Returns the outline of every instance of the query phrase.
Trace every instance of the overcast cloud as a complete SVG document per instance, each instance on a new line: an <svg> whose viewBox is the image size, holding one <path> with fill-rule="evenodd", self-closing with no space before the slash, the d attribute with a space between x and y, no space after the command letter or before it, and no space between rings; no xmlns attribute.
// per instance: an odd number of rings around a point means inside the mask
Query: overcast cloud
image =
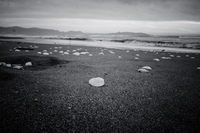
<svg viewBox="0 0 200 133"><path fill-rule="evenodd" d="M200 22L200 0L0 0L0 26L10 26L16 24L10 20L17 19L18 24L25 25L24 21L32 19L32 23L29 22L29 26L36 27L39 25L34 25L34 23L40 24L41 27L44 27L43 21L51 20L55 22L56 25L56 20L58 20L57 24L59 24L60 20L65 20L65 26L68 27L67 24L68 22L70 26L69 20L73 20L75 22L78 18L78 20L83 19L83 22L77 21L77 27L80 27L80 24L84 25L86 21L94 22L93 25L98 22L94 20L99 20L105 27L105 23L111 20L117 24L119 24L126 21L130 22L131 21L143 22L143 24L149 24L149 22L155 22L154 26L148 26L153 28L155 28L155 24L166 22L172 23L173 21L195 22ZM199 25L194 25L191 23L187 23L184 28L186 29L189 28L188 31L193 30L191 25L198 27ZM41 22L36 22L42 19ZM132 25L128 26L131 28ZM5 23L9 21L9 23Z"/></svg>

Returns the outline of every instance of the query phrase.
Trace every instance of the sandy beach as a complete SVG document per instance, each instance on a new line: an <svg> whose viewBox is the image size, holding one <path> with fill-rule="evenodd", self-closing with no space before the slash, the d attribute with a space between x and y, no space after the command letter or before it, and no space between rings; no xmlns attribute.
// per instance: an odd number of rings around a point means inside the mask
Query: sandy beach
<svg viewBox="0 0 200 133"><path fill-rule="evenodd" d="M1 125L1 132L100 132L196 132L200 131L199 126L200 121L199 117L200 107L200 72L196 70L200 65L200 55L196 52L187 52L179 51L171 52L158 49L149 50L145 49L124 49L125 47L115 49L100 45L101 47L94 46L68 45L60 45L55 42L50 45L46 44L14 41L1 41L0 48L0 62L4 62L7 64L19 64L23 66L23 70L20 70L0 65L0 83ZM101 87L94 87L87 82L93 77L102 77L105 81L105 85ZM153 69L146 73L141 73L137 70L144 66L149 66ZM26 62L31 62L33 66L24 66ZM73 54L78 52L80 55ZM154 59L160 59L156 62ZM161 57L169 57L166 59ZM43 54L48 53L48 55Z"/></svg>

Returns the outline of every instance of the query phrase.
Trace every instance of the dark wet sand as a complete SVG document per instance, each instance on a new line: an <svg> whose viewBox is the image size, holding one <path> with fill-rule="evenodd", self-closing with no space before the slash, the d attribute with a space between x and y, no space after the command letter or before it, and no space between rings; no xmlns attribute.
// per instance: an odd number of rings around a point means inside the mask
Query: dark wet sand
<svg viewBox="0 0 200 133"><path fill-rule="evenodd" d="M1 126L0 128L1 132L93 132L187 132L200 132L199 125L200 121L199 117L200 107L200 73L195 69L200 66L200 55L196 54L173 53L163 52L148 52L131 50L127 54L126 50L108 49L98 47L72 46L37 44L10 42L2 42L0 45L0 62L13 63L19 62L23 64L28 61L32 62L34 66L28 67L24 67L24 70L18 70L11 68L0 66L0 84ZM55 47L61 47L58 51L74 50L78 48L83 48L78 51L87 51L94 56L82 55L78 56L72 55L71 51L69 55L63 55L54 51ZM93 87L88 83L89 79L94 77L102 77L105 81L105 86L99 88ZM24 47L28 47L31 45L36 45L40 47L25 53L24 49L19 52L15 52L13 48L19 46ZM153 69L148 73L140 73L136 70L147 65ZM36 54L38 52L46 49L54 54L48 56ZM171 54L175 56L170 60L161 60L162 56L168 57ZM136 54L139 54L139 60L135 60ZM154 58L159 58L160 62L153 61ZM112 50L115 54L108 53L108 50ZM98 55L103 49L104 55ZM195 60L190 58L195 56ZM179 54L181 58L176 57ZM122 57L120 60L118 56Z"/></svg>

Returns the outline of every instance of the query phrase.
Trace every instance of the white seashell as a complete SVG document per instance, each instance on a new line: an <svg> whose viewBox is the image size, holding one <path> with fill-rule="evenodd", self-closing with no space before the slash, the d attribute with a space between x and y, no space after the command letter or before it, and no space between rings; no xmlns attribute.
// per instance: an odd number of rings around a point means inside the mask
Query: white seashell
<svg viewBox="0 0 200 133"><path fill-rule="evenodd" d="M43 55L49 55L49 53L43 53Z"/></svg>
<svg viewBox="0 0 200 133"><path fill-rule="evenodd" d="M120 56L118 56L118 58L123 58Z"/></svg>
<svg viewBox="0 0 200 133"><path fill-rule="evenodd" d="M6 63L4 62L0 62L0 65L5 66L6 66Z"/></svg>
<svg viewBox="0 0 200 133"><path fill-rule="evenodd" d="M14 65L14 67L12 68L18 69L22 69L23 71L23 66L19 65Z"/></svg>
<svg viewBox="0 0 200 133"><path fill-rule="evenodd" d="M29 50L25 50L25 52L29 52Z"/></svg>
<svg viewBox="0 0 200 133"><path fill-rule="evenodd" d="M64 54L70 54L68 52L64 52Z"/></svg>
<svg viewBox="0 0 200 133"><path fill-rule="evenodd" d="M6 64L6 67L11 67L11 64Z"/></svg>
<svg viewBox="0 0 200 133"><path fill-rule="evenodd" d="M95 77L97 78L93 78L89 80L89 84L93 85L91 86L99 87L103 86L105 83L104 84L104 79L100 77Z"/></svg>
<svg viewBox="0 0 200 133"><path fill-rule="evenodd" d="M148 66L144 66L144 67L141 68L143 69L152 70L152 68Z"/></svg>
<svg viewBox="0 0 200 133"><path fill-rule="evenodd" d="M139 58L137 57L135 57L135 60L139 60Z"/></svg>
<svg viewBox="0 0 200 133"><path fill-rule="evenodd" d="M15 50L16 52L20 52L22 50L16 49Z"/></svg>
<svg viewBox="0 0 200 133"><path fill-rule="evenodd" d="M58 52L58 50L54 50L54 52Z"/></svg>
<svg viewBox="0 0 200 133"><path fill-rule="evenodd" d="M136 56L139 56L139 54L136 54Z"/></svg>
<svg viewBox="0 0 200 133"><path fill-rule="evenodd" d="M104 53L102 52L100 52L99 55L104 55Z"/></svg>
<svg viewBox="0 0 200 133"><path fill-rule="evenodd" d="M137 70L139 71L137 72L145 73L150 72L148 70L142 68Z"/></svg>
<svg viewBox="0 0 200 133"><path fill-rule="evenodd" d="M49 52L49 54L54 54L51 52Z"/></svg>
<svg viewBox="0 0 200 133"><path fill-rule="evenodd" d="M82 52L79 54L88 54L88 52Z"/></svg>
<svg viewBox="0 0 200 133"><path fill-rule="evenodd" d="M31 62L27 62L26 61L25 66L32 66L32 63Z"/></svg>
<svg viewBox="0 0 200 133"><path fill-rule="evenodd" d="M170 57L174 57L174 55L170 55Z"/></svg>
<svg viewBox="0 0 200 133"><path fill-rule="evenodd" d="M129 50L125 51L128 53L129 53Z"/></svg>
<svg viewBox="0 0 200 133"><path fill-rule="evenodd" d="M182 56L177 56L179 58Z"/></svg>
<svg viewBox="0 0 200 133"><path fill-rule="evenodd" d="M160 57L163 59L172 59L169 57Z"/></svg>
<svg viewBox="0 0 200 133"><path fill-rule="evenodd" d="M37 52L37 54L43 54L41 52Z"/></svg>
<svg viewBox="0 0 200 133"><path fill-rule="evenodd" d="M155 58L155 59L152 60L156 61L161 61L159 59Z"/></svg>
<svg viewBox="0 0 200 133"><path fill-rule="evenodd" d="M63 51L59 51L59 53L63 53Z"/></svg>
<svg viewBox="0 0 200 133"><path fill-rule="evenodd" d="M91 54L89 54L89 56L94 56Z"/></svg>
<svg viewBox="0 0 200 133"><path fill-rule="evenodd" d="M81 54L79 52L75 52L75 53L72 54L78 56Z"/></svg>

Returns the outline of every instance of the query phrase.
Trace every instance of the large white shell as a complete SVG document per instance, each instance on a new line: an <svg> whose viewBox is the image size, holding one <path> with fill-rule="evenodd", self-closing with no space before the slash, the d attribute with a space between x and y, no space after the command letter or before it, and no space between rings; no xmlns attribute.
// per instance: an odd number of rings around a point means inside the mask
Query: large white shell
<svg viewBox="0 0 200 133"><path fill-rule="evenodd" d="M144 66L144 67L141 68L143 69L152 70L152 68L148 66Z"/></svg>
<svg viewBox="0 0 200 133"><path fill-rule="evenodd" d="M27 62L26 61L25 66L32 66L32 63L31 62Z"/></svg>
<svg viewBox="0 0 200 133"><path fill-rule="evenodd" d="M78 56L81 54L79 52L75 52L75 53L72 54Z"/></svg>
<svg viewBox="0 0 200 133"><path fill-rule="evenodd" d="M137 70L139 71L137 72L145 73L150 72L148 70L142 68Z"/></svg>
<svg viewBox="0 0 200 133"><path fill-rule="evenodd" d="M152 60L156 61L161 61L159 59L155 58L155 59Z"/></svg>
<svg viewBox="0 0 200 133"><path fill-rule="evenodd" d="M89 80L89 84L93 85L91 86L99 87L104 85L105 83L104 84L104 79L100 77L95 77L97 78L93 78Z"/></svg>

